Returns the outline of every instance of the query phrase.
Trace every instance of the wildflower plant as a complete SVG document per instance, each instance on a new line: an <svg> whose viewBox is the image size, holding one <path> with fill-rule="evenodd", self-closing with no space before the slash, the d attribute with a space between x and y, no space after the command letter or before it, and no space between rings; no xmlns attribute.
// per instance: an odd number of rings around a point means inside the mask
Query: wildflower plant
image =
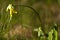
<svg viewBox="0 0 60 40"><path fill-rule="evenodd" d="M34 31L38 32L38 36L40 39L41 40L45 39L44 38L44 34L41 28L42 27L38 27L40 28L34 29Z"/></svg>
<svg viewBox="0 0 60 40"><path fill-rule="evenodd" d="M58 40L58 33L57 28L57 24L54 25L54 26L47 34L48 35L47 40ZM40 26L39 28L33 30L37 32L38 32L38 36L40 39L41 40L45 40L45 37L46 35L45 36Z"/></svg>
<svg viewBox="0 0 60 40"><path fill-rule="evenodd" d="M12 6L12 4L9 4L6 9L6 12L9 12L9 15L6 14L7 16L6 17L5 16L3 17L4 14L2 15L2 19L0 19L4 21L4 24L1 26L1 32L0 32L1 35L3 35L6 33L12 28L10 27L10 21L11 21L12 17L13 16L13 13L17 14L17 11L15 11L14 7ZM5 17L5 19L3 20L4 17ZM2 11L3 11L3 8ZM6 19L6 18L8 18ZM9 17L8 16L9 16Z"/></svg>
<svg viewBox="0 0 60 40"><path fill-rule="evenodd" d="M9 10L10 12L9 11L10 15L10 21L12 18L13 13L17 14L17 11L15 11L13 5L11 4L10 3L7 7L6 11L8 12Z"/></svg>

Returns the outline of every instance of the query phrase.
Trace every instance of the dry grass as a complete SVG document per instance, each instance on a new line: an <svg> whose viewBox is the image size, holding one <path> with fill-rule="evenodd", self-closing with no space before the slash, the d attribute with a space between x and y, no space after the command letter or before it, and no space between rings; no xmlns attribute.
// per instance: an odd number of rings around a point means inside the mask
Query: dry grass
<svg viewBox="0 0 60 40"><path fill-rule="evenodd" d="M13 36L18 34L18 35L26 37L32 37L32 30L29 28L22 27L21 25L16 25L16 27L15 25L13 29L12 29L3 36L7 38L8 38L9 34L11 38L12 36L13 38Z"/></svg>

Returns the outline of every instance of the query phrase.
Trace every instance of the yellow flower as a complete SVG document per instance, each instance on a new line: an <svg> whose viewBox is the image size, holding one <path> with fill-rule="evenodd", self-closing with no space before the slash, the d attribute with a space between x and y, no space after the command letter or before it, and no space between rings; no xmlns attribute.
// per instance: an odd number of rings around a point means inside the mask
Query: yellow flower
<svg viewBox="0 0 60 40"><path fill-rule="evenodd" d="M15 11L13 6L11 5L13 4L9 4L6 10L7 12L10 11L10 18L12 18L12 14L14 13L17 14L17 11Z"/></svg>

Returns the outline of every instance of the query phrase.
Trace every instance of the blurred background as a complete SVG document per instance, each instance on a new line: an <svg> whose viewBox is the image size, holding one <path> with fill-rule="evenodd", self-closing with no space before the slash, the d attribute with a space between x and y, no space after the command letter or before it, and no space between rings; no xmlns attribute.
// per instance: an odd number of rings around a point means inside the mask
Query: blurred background
<svg viewBox="0 0 60 40"><path fill-rule="evenodd" d="M35 28L37 28L41 26L44 33L48 33L53 27L55 22L58 25L57 28L58 28L58 35L60 37L60 0L0 0L0 40L39 40L39 38L38 39L37 32L35 32L33 31ZM7 22L9 21L9 12L6 12L6 9L9 4L12 4L17 12L17 14L13 14L12 20L10 21L10 23ZM29 7L31 7L36 10L36 11L33 10L30 8ZM21 6L21 5L25 5L25 6ZM29 6L29 7L26 7L26 6ZM37 11L37 13L36 12ZM38 14L38 15L37 14ZM39 19L40 18L40 19Z"/></svg>

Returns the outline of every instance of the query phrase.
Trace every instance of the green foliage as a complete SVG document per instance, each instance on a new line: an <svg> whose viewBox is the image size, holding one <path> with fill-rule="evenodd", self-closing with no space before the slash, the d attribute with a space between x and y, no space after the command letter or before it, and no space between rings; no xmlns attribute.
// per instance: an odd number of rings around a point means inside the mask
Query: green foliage
<svg viewBox="0 0 60 40"><path fill-rule="evenodd" d="M58 40L57 38L59 38L57 37L58 36L58 31L56 29L50 29L48 27L53 27L53 24L50 22L52 24L52 26L50 26L50 24L48 22L47 25L49 25L49 26L46 26L46 28L45 28L45 24L46 24L45 19L49 16L51 16L51 18L53 19L53 16L51 14L53 14L53 13L50 13L50 10L48 9L48 7L44 6L45 4L43 4L43 1L46 2L49 5L49 4L52 4L52 2L54 3L55 2L55 0L54 1L53 0L33 0L31 1L31 0L28 0L27 3L25 5L29 5L34 8L36 6L36 8L35 8L38 12L39 13L39 17L41 17L42 22L40 22L40 20L38 19L38 15L35 14L35 12L33 10L27 7L19 6L19 4L21 2L21 0L18 0L18 2L15 2L16 0L7 0L6 3L2 3L6 1L1 0L0 3L1 4L1 11L0 11L0 40L8 40L9 39L9 40L45 40L45 38L46 36L45 36L45 33L47 33L48 36L48 38L46 38L46 39L48 39L48 40L53 40L54 39L54 40ZM14 30L13 28L14 28L14 26L13 25L15 25L15 24L18 25L19 24L19 25L22 25L22 27L24 28L25 26L31 28L32 32L34 30L35 27L38 28L37 30L34 31L37 31L38 34L38 37L35 37L36 34L34 36L32 35L33 37L31 38L31 37L26 37L25 35L24 37L21 36L20 35L18 35L17 34L12 37L10 37L11 35L9 34L8 38L4 38L4 35L9 32L10 30L12 30L12 29ZM14 5L17 6L15 5L17 3L18 5L16 8L18 13L17 14L12 14L13 16L12 16L12 20L10 20L10 18L11 16L9 15L9 12L7 12L5 11L8 3L14 4ZM35 5L35 3L39 3L39 1L42 2L41 6L39 6L39 8L37 8L37 4ZM23 32L26 30L24 29L24 31L21 30ZM26 2L23 0L23 2ZM10 23L9 23L9 20L10 20ZM40 25L40 23L43 23ZM46 17L47 14L48 16ZM42 27L41 25L43 25ZM39 26L41 26L41 28ZM44 29L44 31L42 29ZM44 31L46 32L44 33ZM48 33L47 31L49 31ZM53 36L53 34L55 35ZM56 3L57 3L57 0ZM17 26L15 27L16 28ZM58 1L60 3L60 2ZM43 7L42 6L43 5ZM51 8L49 7L49 8ZM43 10L41 11L41 10ZM46 14L45 13L46 12ZM43 18L43 17L45 17ZM41 29L41 28L43 28ZM6 4L6 5L5 5ZM35 5L35 6L34 6ZM34 6L34 7L33 6ZM41 7L41 8L40 7ZM45 7L46 7L46 8ZM40 8L40 9L39 9ZM45 9L44 9L45 8ZM39 10L38 9L39 9ZM46 10L47 9L47 10ZM45 10L45 11L44 11ZM53 10L54 11L54 10ZM49 15L48 15L49 14ZM39 27L39 28L38 27ZM33 29L33 30L32 30ZM49 30L50 30L50 31ZM30 34L30 33L29 34Z"/></svg>
<svg viewBox="0 0 60 40"><path fill-rule="evenodd" d="M54 40L58 40L58 34L57 30L54 29L54 33L55 37L54 35Z"/></svg>
<svg viewBox="0 0 60 40"><path fill-rule="evenodd" d="M48 34L48 40L52 40L53 38L53 28Z"/></svg>
<svg viewBox="0 0 60 40"><path fill-rule="evenodd" d="M54 28L52 29L46 34L49 36L45 39L50 40L54 40L52 39L57 40L58 40L58 31ZM38 32L38 37L41 39L39 40L44 40L45 36L46 37L43 32L41 28L40 26L38 29L35 29L33 30ZM55 26L56 26L56 25L55 24Z"/></svg>

